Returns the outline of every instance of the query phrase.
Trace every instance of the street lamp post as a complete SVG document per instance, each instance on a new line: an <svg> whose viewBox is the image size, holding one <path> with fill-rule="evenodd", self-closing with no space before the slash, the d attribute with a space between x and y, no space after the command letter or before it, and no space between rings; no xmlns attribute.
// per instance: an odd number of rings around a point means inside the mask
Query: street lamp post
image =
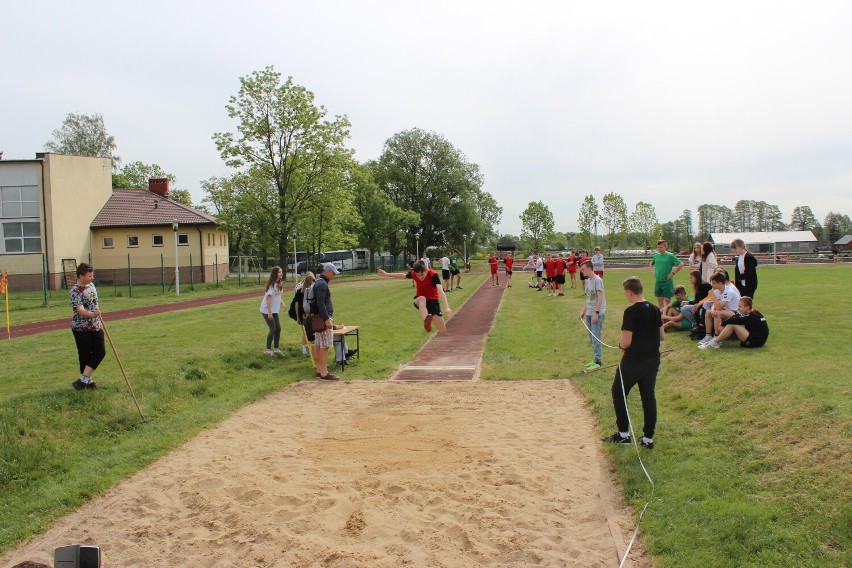
<svg viewBox="0 0 852 568"><path fill-rule="evenodd" d="M416 242L416 255L418 260L420 259L419 248L419 242L420 234L419 232L415 234Z"/></svg>
<svg viewBox="0 0 852 568"><path fill-rule="evenodd" d="M468 261L467 258L467 242L468 236L466 233L464 236L464 264L466 269Z"/></svg>
<svg viewBox="0 0 852 568"><path fill-rule="evenodd" d="M179 265L178 246L178 230L179 224L177 219L174 219L172 225L174 233L175 251L175 279L176 295L180 295Z"/></svg>
<svg viewBox="0 0 852 568"><path fill-rule="evenodd" d="M292 236L294 245L293 273L294 286L297 281L297 266L298 262L297 255L297 248L296 233L294 232Z"/></svg>

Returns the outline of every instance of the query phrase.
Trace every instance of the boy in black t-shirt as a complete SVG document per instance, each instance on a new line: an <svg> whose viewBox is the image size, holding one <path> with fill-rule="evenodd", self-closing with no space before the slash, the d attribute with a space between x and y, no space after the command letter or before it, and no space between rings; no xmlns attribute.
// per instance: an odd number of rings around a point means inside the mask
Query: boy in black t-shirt
<svg viewBox="0 0 852 568"><path fill-rule="evenodd" d="M657 306L647 302L643 296L643 285L638 277L633 276L624 280L623 285L626 297L631 304L624 312L621 339L618 347L623 350L623 357L615 376L611 391L618 431L610 437L604 438L605 442L624 444L630 444L629 421L626 405L626 397L634 385L638 385L643 409L644 419L643 436L640 441L641 446L650 449L655 448L653 439L657 416L657 410L655 394L655 384L660 362L660 344L665 338L660 310Z"/></svg>
<svg viewBox="0 0 852 568"><path fill-rule="evenodd" d="M738 314L725 320L724 327L717 337L710 341L699 345L699 349L716 349L721 347L723 341L735 334L740 340L740 346L746 348L755 348L762 347L768 339L769 328L765 318L761 313L753 308L753 299L747 295L740 298L738 309Z"/></svg>

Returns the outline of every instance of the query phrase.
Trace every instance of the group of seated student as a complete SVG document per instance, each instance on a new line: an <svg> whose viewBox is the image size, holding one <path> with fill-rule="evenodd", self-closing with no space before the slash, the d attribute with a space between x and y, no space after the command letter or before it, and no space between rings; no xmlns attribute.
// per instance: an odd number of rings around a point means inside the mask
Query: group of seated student
<svg viewBox="0 0 852 568"><path fill-rule="evenodd" d="M692 331L690 337L694 339L702 339L697 346L702 350L719 348L725 340L733 336L740 340L740 347L753 348L764 346L769 334L769 328L765 317L753 307L753 299L749 296L742 295L730 279L727 271L719 266L711 276L709 283L702 281L701 272L696 270L690 272L690 281L693 287L694 300L688 296L683 286L675 286L675 298L662 315L665 331L676 330Z"/></svg>

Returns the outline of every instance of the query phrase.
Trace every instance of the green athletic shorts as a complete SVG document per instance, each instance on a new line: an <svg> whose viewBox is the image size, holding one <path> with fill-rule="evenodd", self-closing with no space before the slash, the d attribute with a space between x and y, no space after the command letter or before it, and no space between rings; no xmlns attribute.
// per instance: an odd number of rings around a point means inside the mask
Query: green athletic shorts
<svg viewBox="0 0 852 568"><path fill-rule="evenodd" d="M673 298L674 294L674 284L672 279L659 282L655 282L655 297Z"/></svg>

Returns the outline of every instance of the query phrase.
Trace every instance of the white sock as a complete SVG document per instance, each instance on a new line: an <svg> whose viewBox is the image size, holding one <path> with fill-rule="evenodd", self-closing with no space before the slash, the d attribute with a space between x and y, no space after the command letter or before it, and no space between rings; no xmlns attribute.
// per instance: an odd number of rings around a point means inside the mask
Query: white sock
<svg viewBox="0 0 852 568"><path fill-rule="evenodd" d="M626 438L629 437L629 433L627 432L619 432L619 434L622 438Z"/></svg>
<svg viewBox="0 0 852 568"><path fill-rule="evenodd" d="M90 378L84 375L81 375L80 380L85 384L92 382Z"/></svg>
<svg viewBox="0 0 852 568"><path fill-rule="evenodd" d="M642 439L643 442L648 443L653 443L653 439L643 436Z"/></svg>

